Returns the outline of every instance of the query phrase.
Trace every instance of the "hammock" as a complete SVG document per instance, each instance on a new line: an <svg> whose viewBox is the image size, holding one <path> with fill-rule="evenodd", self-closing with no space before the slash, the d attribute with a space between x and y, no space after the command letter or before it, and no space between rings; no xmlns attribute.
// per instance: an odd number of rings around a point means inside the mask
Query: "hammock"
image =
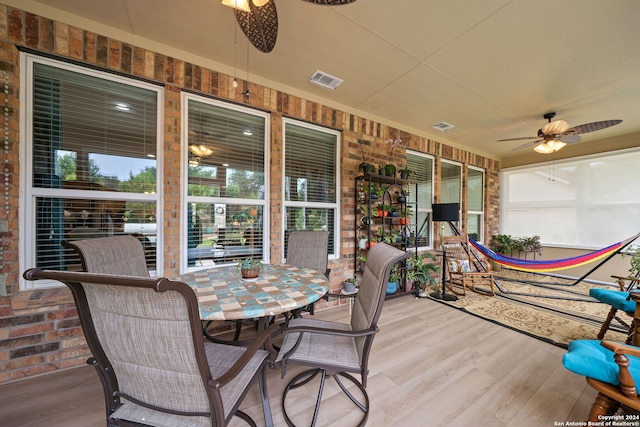
<svg viewBox="0 0 640 427"><path fill-rule="evenodd" d="M499 254L488 248L469 238L470 243L485 256L497 263L516 270L535 272L546 272L560 270L579 266L611 256L628 245L634 240L640 236L640 233L633 237L598 250L578 256L567 258L552 260L529 260L509 257Z"/></svg>

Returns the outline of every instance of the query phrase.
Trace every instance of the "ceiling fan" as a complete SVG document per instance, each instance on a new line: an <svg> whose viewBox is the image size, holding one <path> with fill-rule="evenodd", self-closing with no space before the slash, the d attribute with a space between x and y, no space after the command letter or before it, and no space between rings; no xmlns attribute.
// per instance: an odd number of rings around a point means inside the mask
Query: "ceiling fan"
<svg viewBox="0 0 640 427"><path fill-rule="evenodd" d="M234 8L237 22L251 43L259 50L265 53L271 52L275 46L278 30L278 22L277 11L274 0L222 0L222 4ZM312 3L330 6L348 4L357 0L303 0Z"/></svg>
<svg viewBox="0 0 640 427"><path fill-rule="evenodd" d="M550 121L557 114L551 111L543 116L549 122L539 130L536 137L522 137L502 139L497 142L523 140L533 140L517 147L512 150L515 151L534 146L534 150L539 153L548 154L558 151L567 144L577 143L582 139L578 135L599 130L619 124L623 120L608 120L588 123L577 126L571 127L567 121L563 120Z"/></svg>

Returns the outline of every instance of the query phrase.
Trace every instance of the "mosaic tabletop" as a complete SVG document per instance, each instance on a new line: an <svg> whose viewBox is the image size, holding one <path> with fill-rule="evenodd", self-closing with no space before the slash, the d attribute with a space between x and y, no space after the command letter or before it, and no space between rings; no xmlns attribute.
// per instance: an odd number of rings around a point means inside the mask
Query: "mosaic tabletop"
<svg viewBox="0 0 640 427"><path fill-rule="evenodd" d="M264 264L258 279L248 280L242 279L235 265L196 271L179 276L175 279L185 282L195 290L202 320L233 320L263 317L284 313L310 304L320 299L329 290L329 282L325 276L313 270L287 265L276 265Z"/></svg>

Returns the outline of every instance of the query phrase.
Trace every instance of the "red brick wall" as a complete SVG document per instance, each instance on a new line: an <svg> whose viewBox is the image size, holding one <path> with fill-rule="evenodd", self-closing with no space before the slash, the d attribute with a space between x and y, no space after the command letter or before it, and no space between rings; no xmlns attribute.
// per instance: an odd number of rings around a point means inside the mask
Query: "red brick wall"
<svg viewBox="0 0 640 427"><path fill-rule="evenodd" d="M185 89L267 110L271 113L270 157L271 161L270 256L275 263L282 258L281 236L282 208L281 203L282 119L285 115L342 130L341 198L342 226L340 241L342 259L331 262L333 287L338 288L343 277L352 271L355 234L353 215L355 205L353 184L361 158L360 145L366 146L367 161L376 165L388 163L403 164L406 148L431 154L436 157L436 171L442 157L486 169L486 210L485 239L498 231L499 164L495 161L364 118L265 87L243 81L235 89L232 84L232 77L182 60L150 51L82 29L71 26L0 4L0 83L3 87L0 96L5 109L0 130L5 129L0 154L4 170L0 186L5 195L4 205L0 207L0 224L7 224L6 231L0 231L0 284L5 283L7 296L0 297L0 383L83 363L88 355L70 293L64 288L20 292L18 288L18 256L19 146L20 140L19 117L19 46L93 66L155 81L165 85L164 124L164 224L165 276L178 275L179 257L180 188L180 127L181 121L180 90ZM383 141L396 135L402 138L404 148L396 149L391 160L389 146ZM252 96L248 98L242 94L248 88Z"/></svg>

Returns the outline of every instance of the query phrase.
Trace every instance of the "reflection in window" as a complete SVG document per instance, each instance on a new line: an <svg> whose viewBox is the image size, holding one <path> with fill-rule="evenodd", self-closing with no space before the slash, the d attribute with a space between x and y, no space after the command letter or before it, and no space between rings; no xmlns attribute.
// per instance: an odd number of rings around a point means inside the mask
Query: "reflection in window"
<svg viewBox="0 0 640 427"><path fill-rule="evenodd" d="M21 239L27 247L25 263L30 266L63 269L79 269L79 263L60 245L63 239L80 239L124 234L137 234L144 244L150 269L155 269L156 265L157 212L158 158L158 100L163 90L159 87L67 64L23 54L26 58L25 81L29 82L26 109L28 134L32 135L27 147L31 160L27 174L30 179L22 194L26 201L26 217L34 221L27 238ZM39 285L23 284L30 287Z"/></svg>
<svg viewBox="0 0 640 427"><path fill-rule="evenodd" d="M289 232L296 230L330 231L329 244L329 256L337 255L338 214L337 191L338 164L337 157L339 146L339 132L287 119L284 122L284 183L285 217L284 253L286 253Z"/></svg>
<svg viewBox="0 0 640 427"><path fill-rule="evenodd" d="M482 242L483 238L483 221L484 215L483 211L484 189L484 170L469 167L468 174L467 221L467 232L470 237L479 242Z"/></svg>
<svg viewBox="0 0 640 427"><path fill-rule="evenodd" d="M187 204L186 266L196 268L233 263L245 258L265 258L264 250L265 168L266 114L188 94L183 94L183 102L186 107L186 134L185 161L188 167Z"/></svg>
<svg viewBox="0 0 640 427"><path fill-rule="evenodd" d="M414 212L414 216L411 220L415 227L410 227L410 231L416 235L417 242L417 246L421 248L425 248L432 245L431 230L431 216L433 196L433 158L421 153L407 152L407 167L416 173L410 177L417 182L418 200L417 212ZM415 195L413 191L413 186L409 187L408 201L415 203Z"/></svg>

